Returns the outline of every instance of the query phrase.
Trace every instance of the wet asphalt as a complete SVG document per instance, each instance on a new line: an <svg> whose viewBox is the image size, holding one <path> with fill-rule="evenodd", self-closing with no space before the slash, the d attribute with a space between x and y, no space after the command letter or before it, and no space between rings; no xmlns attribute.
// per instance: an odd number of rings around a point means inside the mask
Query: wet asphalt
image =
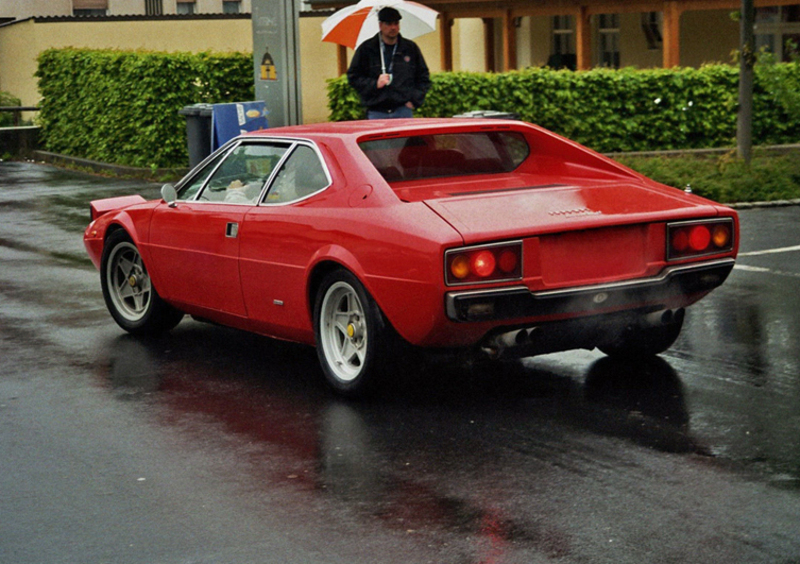
<svg viewBox="0 0 800 564"><path fill-rule="evenodd" d="M344 402L327 391L313 349L187 320L161 340L139 340L126 335L113 323L103 303L98 274L88 261L81 239L90 199L134 193L156 198L158 185L86 175L39 164L0 162L0 562L5 563L581 563L798 563L800 555L800 206L742 209L741 259L725 285L688 310L685 328L674 348L652 361L635 364L615 362L594 351L562 352L486 369L433 359L405 382L366 402Z"/></svg>

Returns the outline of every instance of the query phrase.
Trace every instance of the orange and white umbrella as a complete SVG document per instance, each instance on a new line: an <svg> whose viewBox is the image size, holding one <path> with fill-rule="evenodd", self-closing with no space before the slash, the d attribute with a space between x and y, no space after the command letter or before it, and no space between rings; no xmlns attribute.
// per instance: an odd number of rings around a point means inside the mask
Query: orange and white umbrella
<svg viewBox="0 0 800 564"><path fill-rule="evenodd" d="M356 4L339 10L322 22L322 41L330 42L349 47L354 49L364 41L378 33L379 29L378 12L385 7L395 8L402 15L401 26L401 36L410 39L435 31L438 12L419 3L406 0L362 0Z"/></svg>

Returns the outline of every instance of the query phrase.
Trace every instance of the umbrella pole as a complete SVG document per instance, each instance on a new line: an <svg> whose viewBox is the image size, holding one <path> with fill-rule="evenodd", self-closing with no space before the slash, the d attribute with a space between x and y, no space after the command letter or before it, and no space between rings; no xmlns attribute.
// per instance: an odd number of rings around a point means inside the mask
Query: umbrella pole
<svg viewBox="0 0 800 564"><path fill-rule="evenodd" d="M337 70L339 76L346 74L348 68L347 61L347 47L342 45L337 45Z"/></svg>

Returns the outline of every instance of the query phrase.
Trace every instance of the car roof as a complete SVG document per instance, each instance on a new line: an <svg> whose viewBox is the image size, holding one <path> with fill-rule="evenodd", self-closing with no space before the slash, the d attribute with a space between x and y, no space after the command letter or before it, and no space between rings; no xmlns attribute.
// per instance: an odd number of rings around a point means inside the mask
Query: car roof
<svg viewBox="0 0 800 564"><path fill-rule="evenodd" d="M372 137L376 138L420 135L455 130L467 130L518 129L532 126L521 121L502 119L470 118L413 118L409 119L367 120L332 122L281 127L261 130L247 134L248 136L267 137L308 138L312 139L331 138L359 138Z"/></svg>

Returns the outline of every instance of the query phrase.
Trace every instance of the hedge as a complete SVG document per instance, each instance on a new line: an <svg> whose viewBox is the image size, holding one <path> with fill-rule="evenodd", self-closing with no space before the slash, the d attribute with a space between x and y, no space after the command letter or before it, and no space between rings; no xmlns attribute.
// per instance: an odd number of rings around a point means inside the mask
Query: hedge
<svg viewBox="0 0 800 564"><path fill-rule="evenodd" d="M185 118L177 113L182 107L196 103L216 103L253 100L254 94L252 54L170 53L135 51L76 49L47 49L39 55L37 75L42 98L38 117L44 147L52 152L104 162L137 167L179 167L188 165Z"/></svg>
<svg viewBox="0 0 800 564"><path fill-rule="evenodd" d="M738 69L727 65L709 65L698 69L690 68L638 70L630 68L620 70L598 69L578 72L537 68L501 73L442 72L432 75L432 84L424 106L415 113L421 117L447 117L474 110L493 110L516 113L524 120L537 124L602 152L615 152L720 147L735 145L738 98ZM762 64L757 67L754 94L754 139L757 144L782 144L800 142L800 114L797 96L800 91L800 63ZM357 94L348 86L345 76L328 81L329 108L334 121L363 117Z"/></svg>
<svg viewBox="0 0 800 564"><path fill-rule="evenodd" d="M446 117L474 110L493 110L518 113L523 120L536 123L601 152L616 152L734 146L738 89L738 70L726 64L694 68L634 70L597 69L577 72L537 68L501 73L442 72L432 75L432 87L418 116ZM253 100L254 94L252 54L246 53L218 54L76 49L50 49L40 54L37 75L42 98L38 118L44 148L53 152L115 164L150 168L187 166L185 118L177 113L184 106L199 102L216 103ZM757 65L754 98L754 138L756 145L800 143L800 63L769 62ZM344 76L328 81L328 98L332 121L357 119L365 115L358 98Z"/></svg>
<svg viewBox="0 0 800 564"><path fill-rule="evenodd" d="M0 91L0 106L5 106L9 107L22 105L20 99L4 91ZM0 127L9 127L14 125L14 117L12 112L0 112Z"/></svg>

